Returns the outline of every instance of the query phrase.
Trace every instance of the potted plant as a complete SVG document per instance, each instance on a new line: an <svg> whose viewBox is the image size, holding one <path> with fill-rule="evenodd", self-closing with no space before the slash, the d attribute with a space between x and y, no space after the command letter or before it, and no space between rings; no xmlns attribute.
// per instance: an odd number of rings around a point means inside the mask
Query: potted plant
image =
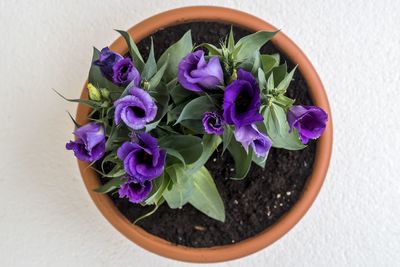
<svg viewBox="0 0 400 267"><path fill-rule="evenodd" d="M309 62L297 47L282 33L263 21L242 12L218 7L192 7L168 11L141 22L127 32L119 31L122 36L109 47L94 51L89 77L80 99L68 99L79 103L76 119L75 141L67 142L66 149L75 151L84 182L95 203L106 218L123 234L141 246L160 255L185 261L208 262L228 260L247 255L269 245L293 227L311 205L321 186L328 167L332 142L332 129L329 106L320 80Z"/></svg>

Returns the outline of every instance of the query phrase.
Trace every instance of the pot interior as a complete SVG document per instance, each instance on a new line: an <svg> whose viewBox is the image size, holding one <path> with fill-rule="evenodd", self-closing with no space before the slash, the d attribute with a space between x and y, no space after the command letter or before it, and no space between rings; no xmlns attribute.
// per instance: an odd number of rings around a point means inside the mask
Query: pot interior
<svg viewBox="0 0 400 267"><path fill-rule="evenodd" d="M201 213L188 204L181 209L170 209L165 203L152 215L137 223L141 227L149 233L176 244L192 247L209 247L233 244L255 236L274 224L293 207L303 192L306 183L313 170L313 165L316 152L316 143L312 140L306 149L298 151L290 151L272 148L264 170L254 164L245 180L237 181L230 179L234 172L234 163L228 152L223 155L218 150L209 160L206 165L213 177L224 202L226 213L226 222L222 223L212 219ZM145 60L149 52L151 39L153 38L156 58L158 58L170 45L179 40L187 30L191 30L194 44L200 44L206 42L218 45L229 33L231 25L215 22L190 22L161 29L137 43L138 47ZM295 99L298 104L309 105L313 104L304 78L298 70L288 90L287 95ZM111 194L110 197L120 212L131 222L149 211L152 207L146 208L131 203L127 200L118 198L118 194ZM270 41L262 48L261 52L270 54L280 53ZM236 40L250 33L244 29L232 26ZM289 71L295 66L281 54L281 63L287 62Z"/></svg>

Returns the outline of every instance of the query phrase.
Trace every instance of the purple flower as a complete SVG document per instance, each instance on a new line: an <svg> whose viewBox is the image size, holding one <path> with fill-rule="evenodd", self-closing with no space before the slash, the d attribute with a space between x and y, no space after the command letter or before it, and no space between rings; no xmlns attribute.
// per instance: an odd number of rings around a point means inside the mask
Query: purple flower
<svg viewBox="0 0 400 267"><path fill-rule="evenodd" d="M132 87L129 91L130 95L128 95L114 102L115 109L114 118L116 124L119 124L121 120L125 122L126 125L135 130L142 129L147 123L151 122L155 118L157 111L157 107L155 103L151 97L147 92L142 89L136 87Z"/></svg>
<svg viewBox="0 0 400 267"><path fill-rule="evenodd" d="M126 182L122 184L118 192L120 198L127 197L131 203L139 203L143 201L148 195L151 192L152 188L152 182L147 180L142 182L132 177L127 177Z"/></svg>
<svg viewBox="0 0 400 267"><path fill-rule="evenodd" d="M222 135L224 130L223 125L224 124L223 121L222 117L217 113L215 112L205 112L202 120L203 126L206 132L206 133L211 134Z"/></svg>
<svg viewBox="0 0 400 267"><path fill-rule="evenodd" d="M120 86L126 86L132 81L134 81L134 85L137 86L139 85L141 79L140 75L138 71L135 67L132 61L129 57L124 58L119 54L110 50L107 46L101 50L99 59L94 62L95 65L99 66L102 73L107 79Z"/></svg>
<svg viewBox="0 0 400 267"><path fill-rule="evenodd" d="M319 107L315 106L305 106L297 105L290 108L287 115L288 122L290 127L289 132L290 132L295 128L298 130L300 138L303 144L307 144L310 139L315 139L321 136L325 128L328 117L327 113Z"/></svg>
<svg viewBox="0 0 400 267"><path fill-rule="evenodd" d="M258 131L258 130L254 124L250 124L252 125L248 125L238 128L236 128L234 132L235 139L243 145L243 146L247 153L250 144L253 149L254 153L259 157L265 157L272 145L272 142L268 136Z"/></svg>
<svg viewBox="0 0 400 267"><path fill-rule="evenodd" d="M99 124L94 122L90 122L74 131L73 134L77 137L77 141L71 141L66 144L66 150L73 150L75 155L78 159L83 161L90 162L95 161L99 159L104 155L105 151L105 135L103 127Z"/></svg>
<svg viewBox="0 0 400 267"><path fill-rule="evenodd" d="M224 94L223 107L224 111L223 116L226 123L233 124L238 128L263 120L263 116L259 112L261 102L260 97L260 91L256 81L252 74L240 68L237 75L238 79L229 84L226 88Z"/></svg>
<svg viewBox="0 0 400 267"><path fill-rule="evenodd" d="M189 54L182 59L179 64L178 69L178 78L179 82L184 88L188 90L197 92L201 92L208 89L214 89L219 85L223 83L223 73L221 65L218 57L214 56L210 58L208 64L204 57L204 51L198 50L194 52Z"/></svg>
<svg viewBox="0 0 400 267"><path fill-rule="evenodd" d="M132 142L128 141L122 144L122 146L117 150L117 155L124 163L124 169L130 176L135 177L138 181L143 182L146 180L151 180L161 175L164 169L165 162L166 156L166 150L159 150L157 139L151 136L150 134L144 132L137 135L137 139L136 142Z"/></svg>

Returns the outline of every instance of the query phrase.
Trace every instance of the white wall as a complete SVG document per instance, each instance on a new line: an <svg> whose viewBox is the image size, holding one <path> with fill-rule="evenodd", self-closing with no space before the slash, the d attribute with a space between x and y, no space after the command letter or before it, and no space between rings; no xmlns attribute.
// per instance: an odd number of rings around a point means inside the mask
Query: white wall
<svg viewBox="0 0 400 267"><path fill-rule="evenodd" d="M334 152L328 177L319 197L307 215L291 232L268 249L243 259L227 263L223 266L393 266L400 261L400 167L399 162L400 140L399 106L400 96L400 1L332 1L241 1L237 0L173 1L158 0L150 1L20 1L2 0L0 4L0 211L0 266L183 266L183 264L148 253L127 240L105 221L89 198L80 177L75 159L62 147L71 136L72 125L64 111L75 111L75 105L64 102L52 92L50 88L56 88L68 96L77 97L88 72L92 46L103 47L118 37L112 29L126 29L148 16L176 7L200 4L220 5L240 9L265 19L280 28L300 46L313 62L325 85L332 107L335 133Z"/></svg>

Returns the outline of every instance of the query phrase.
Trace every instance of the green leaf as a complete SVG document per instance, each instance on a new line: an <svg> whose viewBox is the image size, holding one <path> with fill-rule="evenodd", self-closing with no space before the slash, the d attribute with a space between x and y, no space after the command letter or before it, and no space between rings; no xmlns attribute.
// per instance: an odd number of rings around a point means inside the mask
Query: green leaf
<svg viewBox="0 0 400 267"><path fill-rule="evenodd" d="M177 150L170 148L165 148L167 155L167 156L171 156L175 159L176 159L186 167L185 159L183 157ZM175 162L176 164L176 161Z"/></svg>
<svg viewBox="0 0 400 267"><path fill-rule="evenodd" d="M149 93L154 99L156 103L157 107L157 113L154 120L150 123L145 126L146 132L149 132L155 128L156 128L159 123L167 113L168 112L169 94L165 86L160 86L155 90L150 90Z"/></svg>
<svg viewBox="0 0 400 267"><path fill-rule="evenodd" d="M266 92L264 93L268 94L273 91L275 87L274 80L274 75L272 72L268 79L267 84Z"/></svg>
<svg viewBox="0 0 400 267"><path fill-rule="evenodd" d="M172 99L177 106L179 104L194 96L198 96L196 94L189 90L187 90L183 88L179 85L176 85L175 87L171 89L170 94Z"/></svg>
<svg viewBox="0 0 400 267"><path fill-rule="evenodd" d="M264 71L260 68L258 70L258 76L257 74L258 79L259 87L261 91L262 92L267 89L267 82L266 80Z"/></svg>
<svg viewBox="0 0 400 267"><path fill-rule="evenodd" d="M156 89L159 84L163 76L168 65L169 59L169 57L168 56L165 62L161 67L149 81L149 88L152 89Z"/></svg>
<svg viewBox="0 0 400 267"><path fill-rule="evenodd" d="M93 108L100 108L102 104L96 101L85 99L70 99L65 97L60 93L54 89L52 90L62 98L67 101L71 102L75 102L84 104Z"/></svg>
<svg viewBox="0 0 400 267"><path fill-rule="evenodd" d="M265 73L269 73L271 70L279 65L279 54L271 55L264 54L260 56L261 64L262 68Z"/></svg>
<svg viewBox="0 0 400 267"><path fill-rule="evenodd" d="M228 149L234 159L235 163L235 170L236 172L235 177L231 178L235 180L240 180L246 177L247 174L250 169L253 155L253 151L250 147L248 152L246 152L241 144L235 140L232 139L228 147Z"/></svg>
<svg viewBox="0 0 400 267"><path fill-rule="evenodd" d="M187 174L183 166L181 165L173 165L165 169L172 182L172 187L168 188L163 192L163 196L167 202L170 208L174 209L176 208L180 208L188 202L192 192L193 188L193 180L191 176Z"/></svg>
<svg viewBox="0 0 400 267"><path fill-rule="evenodd" d="M122 165L118 164L114 166L112 170L107 173L103 173L98 170L96 171L102 174L102 176L112 178L116 178L124 176L126 173Z"/></svg>
<svg viewBox="0 0 400 267"><path fill-rule="evenodd" d="M221 56L222 56L222 50L211 44L205 43L204 43L199 46L201 46L208 50L210 56L214 55Z"/></svg>
<svg viewBox="0 0 400 267"><path fill-rule="evenodd" d="M287 75L285 77L278 85L276 88L276 91L281 94L284 94L289 86L290 82L291 82L295 71L297 67L297 64L294 69Z"/></svg>
<svg viewBox="0 0 400 267"><path fill-rule="evenodd" d="M81 125L77 123L77 122L70 113L70 112L67 111L67 113L72 121L73 121L74 124L76 129L81 127Z"/></svg>
<svg viewBox="0 0 400 267"><path fill-rule="evenodd" d="M117 153L111 153L109 154L103 158L101 165L101 168L104 173L104 164L108 162L110 162L114 164L115 164L120 161L116 154Z"/></svg>
<svg viewBox="0 0 400 267"><path fill-rule="evenodd" d="M179 41L169 47L161 56L158 61L157 65L160 69L162 65L164 65L169 56L168 64L164 74L163 80L167 82L171 81L173 79L177 76L178 65L182 58L191 52L193 46L192 41L191 33L189 29Z"/></svg>
<svg viewBox="0 0 400 267"><path fill-rule="evenodd" d="M223 144L222 154L223 154L229 145L232 140L233 135L233 131L231 127L228 125L224 125L224 131L222 136Z"/></svg>
<svg viewBox="0 0 400 267"><path fill-rule="evenodd" d="M231 27L228 39L228 50L232 52L233 52L235 44L233 30L233 28Z"/></svg>
<svg viewBox="0 0 400 267"><path fill-rule="evenodd" d="M284 109L280 106L273 103L268 107L267 107L263 113L264 117L265 128L260 126L260 130L267 134L271 139L273 143L273 147L279 148L283 148L289 150L299 150L305 148L306 146L302 144L299 138L298 132L294 129L290 134L289 131L289 126L286 117L286 113Z"/></svg>
<svg viewBox="0 0 400 267"><path fill-rule="evenodd" d="M246 70L251 70L252 74L253 72L253 68L255 68L257 67L255 74L257 75L257 71L260 64L259 60L256 59L259 58L260 54L259 51L254 51L253 55L247 58L240 62L240 63L238 66L238 68L242 68ZM258 67L257 65L258 63Z"/></svg>
<svg viewBox="0 0 400 267"><path fill-rule="evenodd" d="M203 95L192 100L188 103L185 106L180 114L180 115L175 123L175 125L179 123L184 120L201 120L203 116L204 113L208 111L212 111L216 108L214 104L211 100L209 96L205 95Z"/></svg>
<svg viewBox="0 0 400 267"><path fill-rule="evenodd" d="M194 182L193 190L189 199L189 203L197 209L208 216L222 222L226 221L225 220L225 211L223 202L219 194L213 179L207 169L204 166L197 171L197 172L193 174L192 178Z"/></svg>
<svg viewBox="0 0 400 267"><path fill-rule="evenodd" d="M274 78L274 84L276 85L280 84L281 81L286 77L287 73L287 64L285 63L281 65L278 65L280 66L274 68L272 71Z"/></svg>
<svg viewBox="0 0 400 267"><path fill-rule="evenodd" d="M152 190L147 198L143 203L146 205L156 204L162 197L163 193L166 189L170 181L169 177L163 173L161 176L153 180L152 183L153 187Z"/></svg>
<svg viewBox="0 0 400 267"><path fill-rule="evenodd" d="M148 217L156 212L160 206L164 203L165 199L162 197L161 197L158 202L154 203L155 206L154 207L151 211L141 216L134 221L133 224L138 224L136 223Z"/></svg>
<svg viewBox="0 0 400 267"><path fill-rule="evenodd" d="M248 35L242 38L235 44L235 48L234 52L236 56L236 60L240 62L246 59L251 58L254 56L254 51L259 51L262 46L270 40L272 39L272 38L277 32L258 31L258 32Z"/></svg>
<svg viewBox="0 0 400 267"><path fill-rule="evenodd" d="M144 61L135 43L129 33L125 31L119 30L115 30L118 32L122 35L126 42L128 46L128 50L131 57L135 66L139 71L141 73L144 67Z"/></svg>
<svg viewBox="0 0 400 267"><path fill-rule="evenodd" d="M261 57L259 51L255 51L256 55L254 56L254 60L252 62L253 66L252 64L251 72L255 75L259 74L258 73L258 70L261 66Z"/></svg>
<svg viewBox="0 0 400 267"><path fill-rule="evenodd" d="M103 185L94 190L96 192L105 194L115 190L116 189L118 189L124 182L124 180L118 177L112 179Z"/></svg>
<svg viewBox="0 0 400 267"><path fill-rule="evenodd" d="M287 127L286 128L287 122L286 115L282 108L276 105L272 104L265 110L264 115L265 113L266 115L265 121L266 119L268 133L275 133L278 135L282 136L285 134Z"/></svg>
<svg viewBox="0 0 400 267"><path fill-rule="evenodd" d="M106 152L110 151L114 148L114 144L116 141L119 135L118 132L119 128L120 130L123 124L117 125L116 126L113 121L113 124L111 127L110 132L108 136L108 138L105 145L106 149Z"/></svg>
<svg viewBox="0 0 400 267"><path fill-rule="evenodd" d="M188 135L169 135L159 139L159 143L160 147L165 148L171 148L177 151L182 155L185 160L186 164L190 164L198 160L202 153L203 148L202 145L202 139L196 136Z"/></svg>
<svg viewBox="0 0 400 267"><path fill-rule="evenodd" d="M204 127L201 120L185 120L181 122L180 123L180 124L190 130L194 134L205 134Z"/></svg>
<svg viewBox="0 0 400 267"><path fill-rule="evenodd" d="M185 102L178 104L180 105L175 105L173 104L169 105L169 111L167 114L168 118L167 123L168 124L177 120L180 114L185 106L189 101L185 101Z"/></svg>
<svg viewBox="0 0 400 267"><path fill-rule="evenodd" d="M295 101L295 100L292 99L282 94L281 94L277 96L272 98L271 101L284 108L285 109L287 109L292 106Z"/></svg>
<svg viewBox="0 0 400 267"><path fill-rule="evenodd" d="M141 74L142 79L147 81L148 80L157 72L157 66L154 54L154 47L153 40L151 37L151 45L149 54L148 59L144 66L143 70Z"/></svg>
<svg viewBox="0 0 400 267"><path fill-rule="evenodd" d="M195 162L187 166L188 171L188 174L192 174L198 171L208 160L222 141L220 137L216 135L211 135L205 134L202 141L203 151L199 159Z"/></svg>
<svg viewBox="0 0 400 267"><path fill-rule="evenodd" d="M253 154L252 161L256 164L262 168L265 168L266 161L268 156L268 152L265 157L258 157L254 152Z"/></svg>

